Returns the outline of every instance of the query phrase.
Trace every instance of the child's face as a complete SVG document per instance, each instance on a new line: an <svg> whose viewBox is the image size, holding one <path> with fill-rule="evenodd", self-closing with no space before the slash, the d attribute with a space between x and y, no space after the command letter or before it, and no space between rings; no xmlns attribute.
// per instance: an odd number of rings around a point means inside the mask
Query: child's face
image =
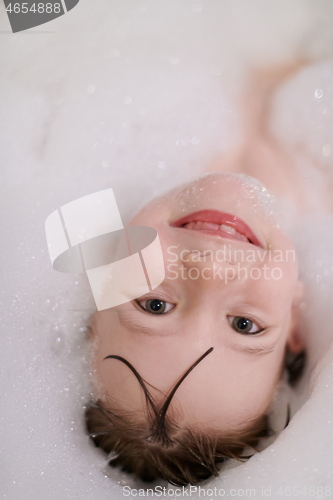
<svg viewBox="0 0 333 500"><path fill-rule="evenodd" d="M105 358L110 355L121 356L131 363L146 382L148 389L157 402L164 403L165 397L188 368L210 347L215 348L189 375L180 386L176 393L169 411L180 418L181 425L200 423L207 427L227 433L246 427L266 411L271 401L276 384L280 376L286 345L295 353L304 348L295 331L294 303L299 294L297 263L291 242L274 223L256 189L242 179L234 176L214 174L200 179L151 202L133 218L130 225L145 225L153 227L158 231L165 259L166 277L162 284L150 293L134 301L97 313L93 323L93 330L98 340L94 357L97 376L106 399L110 396L124 409L144 412L146 403L138 382L128 367L118 360ZM240 232L228 234L229 228L223 228L220 234L213 225L174 227L173 223L190 214L208 209L219 211L226 226L229 222L223 214L235 216L247 224L253 234L249 233L237 222L235 228ZM220 217L216 212L201 213L196 218L213 217ZM244 233L252 237L253 244L244 237Z"/></svg>

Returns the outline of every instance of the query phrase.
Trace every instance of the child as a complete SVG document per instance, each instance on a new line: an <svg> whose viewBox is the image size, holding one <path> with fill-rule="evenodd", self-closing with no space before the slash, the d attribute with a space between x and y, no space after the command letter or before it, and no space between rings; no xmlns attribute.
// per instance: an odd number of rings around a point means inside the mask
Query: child
<svg viewBox="0 0 333 500"><path fill-rule="evenodd" d="M92 332L95 339L94 362L99 389L99 399L87 407L86 414L88 431L95 443L111 455L110 465L119 466L146 481L161 477L176 485L194 484L218 473L218 464L228 458L245 458L246 448L255 448L261 438L269 434L268 410L284 366L289 370L291 384L301 372L304 356L304 342L297 328L302 286L298 279L297 259L292 243L279 227L272 214L270 196L260 183L248 175L264 180L275 193L291 198L297 206L304 207L307 194L298 190L299 180L290 160L269 135L266 122L269 97L276 83L288 74L289 69L258 76L245 104L245 142L235 153L219 165L219 170L232 172L206 175L151 202L132 219L131 225L151 226L157 230L162 246L167 277L162 284L148 294L128 303L99 312L92 319Z"/></svg>

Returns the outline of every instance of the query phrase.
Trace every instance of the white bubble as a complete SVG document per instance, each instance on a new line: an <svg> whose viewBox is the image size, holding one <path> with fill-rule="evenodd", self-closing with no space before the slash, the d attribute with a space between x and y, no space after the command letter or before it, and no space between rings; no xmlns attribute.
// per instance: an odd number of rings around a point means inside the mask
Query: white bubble
<svg viewBox="0 0 333 500"><path fill-rule="evenodd" d="M320 99L323 95L324 93L322 89L318 88L319 89L316 89L314 94L317 99Z"/></svg>
<svg viewBox="0 0 333 500"><path fill-rule="evenodd" d="M191 144L194 145L196 145L200 143L200 138L198 137L193 137L191 140Z"/></svg>

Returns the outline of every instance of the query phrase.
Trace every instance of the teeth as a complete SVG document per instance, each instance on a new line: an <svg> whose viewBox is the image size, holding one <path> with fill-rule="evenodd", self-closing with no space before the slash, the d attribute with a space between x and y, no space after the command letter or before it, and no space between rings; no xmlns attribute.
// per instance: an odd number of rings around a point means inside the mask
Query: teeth
<svg viewBox="0 0 333 500"><path fill-rule="evenodd" d="M192 222L188 223L183 226L184 227L188 229L201 230L209 229L210 230L219 230L219 229L231 235L236 236L239 240L249 242L249 240L243 235L237 232L234 228L224 224L219 225L217 224L206 222L198 221L196 222Z"/></svg>
<svg viewBox="0 0 333 500"><path fill-rule="evenodd" d="M233 228L224 224L221 224L220 229L228 233L229 234L236 234L236 230Z"/></svg>
<svg viewBox="0 0 333 500"><path fill-rule="evenodd" d="M221 227L217 224L207 222L203 222L201 228L202 229L206 229L217 230Z"/></svg>

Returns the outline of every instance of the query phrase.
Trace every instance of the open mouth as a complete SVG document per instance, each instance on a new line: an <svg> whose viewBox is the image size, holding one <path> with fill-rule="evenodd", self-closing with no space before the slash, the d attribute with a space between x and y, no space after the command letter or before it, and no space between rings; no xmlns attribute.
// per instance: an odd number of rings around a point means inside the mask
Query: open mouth
<svg viewBox="0 0 333 500"><path fill-rule="evenodd" d="M248 225L238 217L215 210L200 210L202 211L195 212L170 223L170 227L176 227L191 230L201 231L202 233L214 235L222 238L246 242L263 248L263 246Z"/></svg>

